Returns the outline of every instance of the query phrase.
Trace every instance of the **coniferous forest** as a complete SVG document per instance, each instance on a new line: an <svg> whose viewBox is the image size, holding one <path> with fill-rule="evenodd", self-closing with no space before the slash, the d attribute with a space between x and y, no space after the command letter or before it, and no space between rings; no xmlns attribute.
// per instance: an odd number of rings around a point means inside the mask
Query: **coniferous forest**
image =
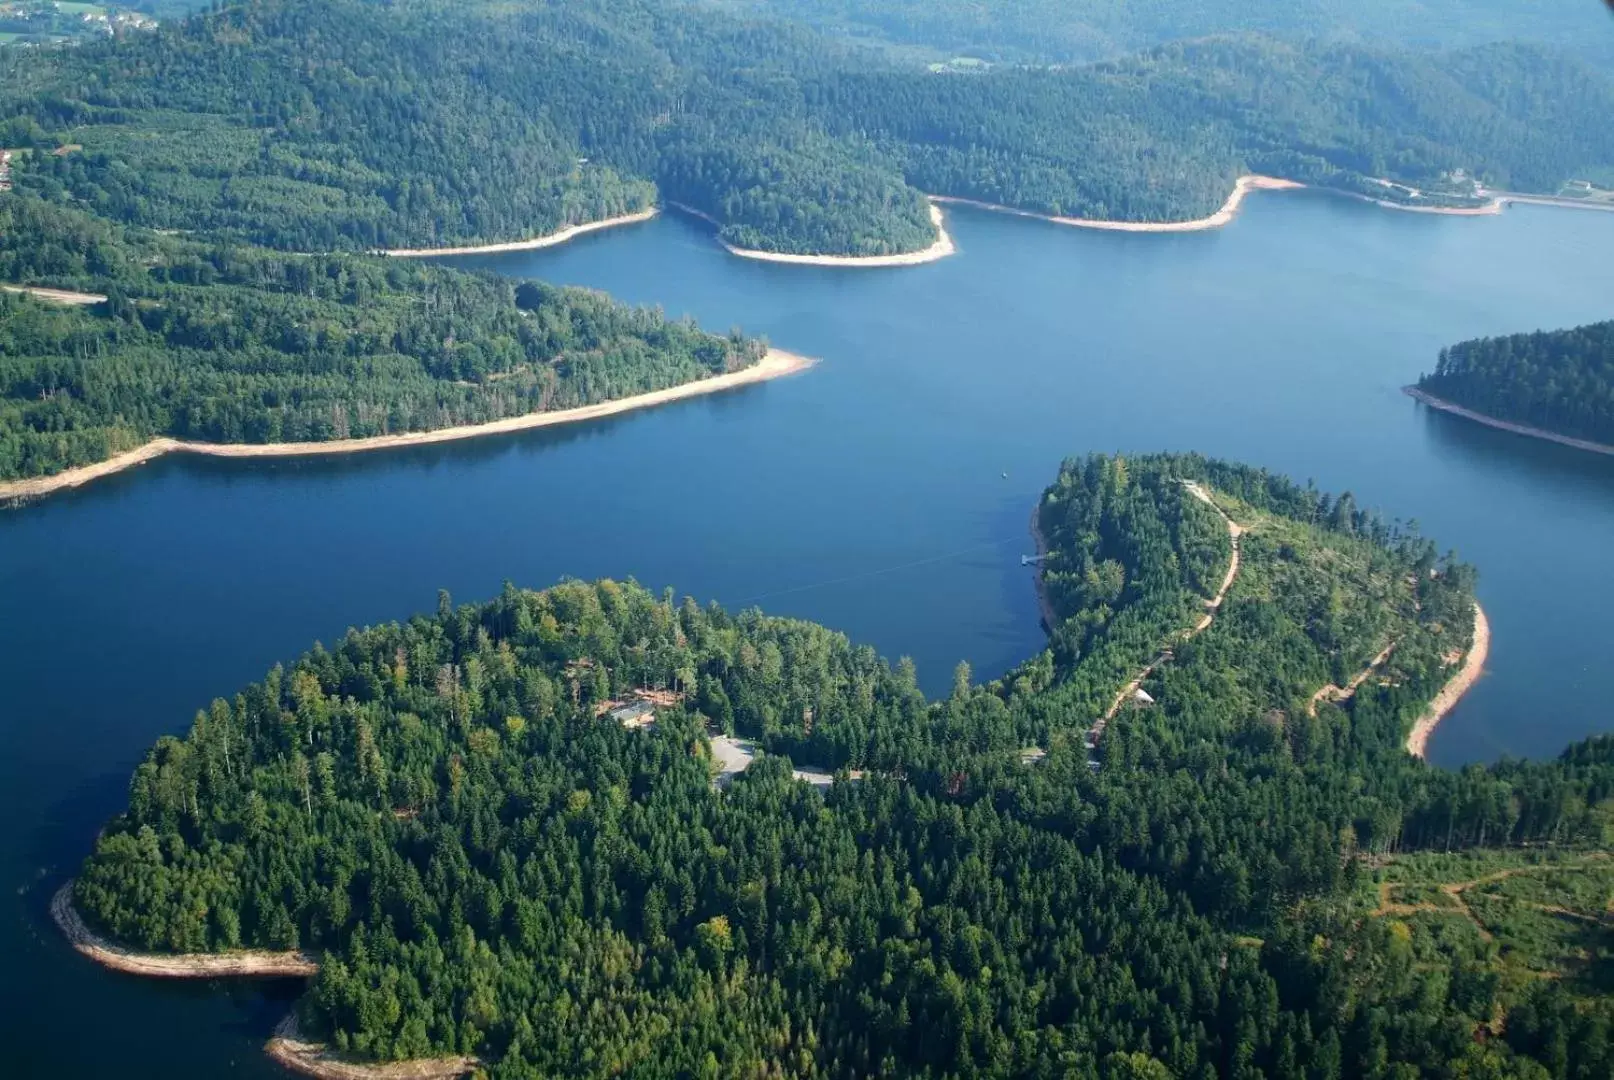
<svg viewBox="0 0 1614 1080"><path fill-rule="evenodd" d="M762 343L737 336L718 337L650 310L628 308L594 292L463 272L413 261L348 255L300 256L230 242L204 243L115 226L28 196L0 200L0 280L104 289L105 303L73 308L22 294L0 292L0 480L43 475L102 460L158 436L207 442L254 443L320 441L429 430L600 403L750 366L762 357Z"/></svg>
<svg viewBox="0 0 1614 1080"><path fill-rule="evenodd" d="M1441 351L1435 370L1419 379L1417 388L1431 395L1494 418L1594 442L1614 445L1614 322L1603 322L1566 330L1536 332L1462 342Z"/></svg>
<svg viewBox="0 0 1614 1080"><path fill-rule="evenodd" d="M306 948L322 968L298 1006L304 1026L359 1059L473 1054L489 1076L654 1075L1181 1077L1606 1077L1614 942L1599 917L1540 932L1540 905L1600 905L1614 877L1604 853L1614 831L1614 742L1593 738L1550 762L1436 771L1401 752L1404 732L1467 645L1474 573L1410 529L1265 472L1186 455L1068 461L1037 510L1050 551L1044 579L1054 616L1050 647L998 681L976 685L962 666L946 700L926 701L912 671L817 625L719 609L605 580L501 597L350 633L199 713L186 739L163 737L132 777L128 811L108 826L75 886L76 905L98 928L139 949ZM1168 641L1175 647L1089 751L1087 730L1131 672ZM766 752L725 787L715 786L712 742L726 734L755 738ZM1228 520L1239 523L1241 566L1212 623L1188 639L1232 557ZM657 692L655 726L631 731L604 711L646 689ZM793 780L786 759L839 773L827 791ZM1367 667L1352 696L1321 693ZM1419 897L1468 896L1459 909Z"/></svg>
<svg viewBox="0 0 1614 1080"><path fill-rule="evenodd" d="M360 250L514 240L648 206L660 196L710 215L730 244L784 252L872 255L923 249L935 238L921 193L967 197L1043 212L1136 221L1196 219L1217 209L1240 173L1254 171L1391 199L1412 196L1371 182L1382 177L1420 190L1422 205L1472 202L1467 177L1497 188L1553 192L1569 179L1614 179L1614 78L1581 58L1538 45L1493 43L1436 53L1244 34L1156 45L1141 53L1078 66L996 66L977 74L938 73L804 28L654 0L592 0L549 6L430 0L241 0L153 31L70 49L0 51L0 145L17 148L16 187L157 229L199 230L294 251Z"/></svg>

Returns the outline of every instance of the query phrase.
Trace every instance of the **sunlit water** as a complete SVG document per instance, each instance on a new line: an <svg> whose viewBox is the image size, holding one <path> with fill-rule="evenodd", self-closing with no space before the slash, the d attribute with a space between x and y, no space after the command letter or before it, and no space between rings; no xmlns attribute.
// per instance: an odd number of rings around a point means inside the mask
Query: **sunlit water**
<svg viewBox="0 0 1614 1080"><path fill-rule="evenodd" d="M294 990L162 985L106 973L75 957L48 926L47 897L124 800L129 769L158 734L183 730L196 708L345 628L433 607L439 586L463 600L490 597L505 579L539 587L565 576L633 576L650 586L822 621L893 656L912 655L933 692L965 658L980 678L997 675L1041 646L1029 573L1020 567L1030 507L1065 455L1189 448L1269 466L1407 519L1478 566L1495 635L1488 675L1435 735L1430 752L1438 764L1555 753L1577 737L1611 728L1614 460L1506 435L1420 409L1398 389L1431 365L1441 345L1474 336L1614 317L1614 215L1522 207L1496 218L1429 218L1306 193L1256 196L1228 230L1171 236L1081 232L963 210L948 215L962 254L934 265L890 271L810 270L727 257L698 226L671 217L545 251L460 262L598 288L724 329L734 324L824 362L804 376L571 429L339 460L227 462L172 458L0 517L0 873L14 900L0 908L0 1026L13 1075L211 1077L226 1072L275 1075L257 1049Z"/></svg>

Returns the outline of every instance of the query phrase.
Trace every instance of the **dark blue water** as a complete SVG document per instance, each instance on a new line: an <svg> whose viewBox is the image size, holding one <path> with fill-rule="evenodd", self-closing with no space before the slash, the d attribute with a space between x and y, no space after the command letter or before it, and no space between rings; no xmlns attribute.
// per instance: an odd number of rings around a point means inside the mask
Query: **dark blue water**
<svg viewBox="0 0 1614 1080"><path fill-rule="evenodd" d="M82 857L100 823L123 804L128 771L158 734L184 729L195 710L322 638L433 606L439 586L463 600L490 596L505 579L539 587L564 576L634 576L648 585L826 622L892 656L912 655L928 689L944 689L958 659L992 677L1041 646L1029 576L1019 565L1030 507L1064 456L1095 450L1195 449L1270 466L1408 519L1476 565L1495 634L1489 675L1438 731L1430 751L1438 764L1555 753L1575 738L1614 727L1609 611L1614 610L1614 460L1506 435L1422 410L1399 392L1452 340L1614 317L1614 215L1524 207L1490 219L1424 217L1304 193L1258 196L1230 229L1174 236L1082 232L962 210L949 215L962 255L936 264L894 271L814 270L729 258L697 227L672 217L546 251L461 262L601 288L724 329L734 324L824 362L805 376L570 429L341 460L226 462L172 458L0 517L0 876L13 899L0 907L0 1021L8 1076L214 1076L228 1070L274 1076L256 1050L291 992L155 985L103 972L75 958L44 920L49 888Z"/></svg>

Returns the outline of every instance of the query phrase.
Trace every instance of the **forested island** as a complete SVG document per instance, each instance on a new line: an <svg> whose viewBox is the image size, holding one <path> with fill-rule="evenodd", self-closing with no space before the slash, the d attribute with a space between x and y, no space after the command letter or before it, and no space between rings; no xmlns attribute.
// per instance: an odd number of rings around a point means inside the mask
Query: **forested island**
<svg viewBox="0 0 1614 1080"><path fill-rule="evenodd" d="M1614 325L1614 320L1568 329L1465 341L1442 350L1434 371L1421 377L1409 393L1430 405L1506 430L1614 454Z"/></svg>
<svg viewBox="0 0 1614 1080"><path fill-rule="evenodd" d="M1353 43L1234 35L1152 45L1142 52L1079 66L1001 65L973 74L942 73L789 23L744 18L698 5L618 0L523 6L480 0L242 0L148 32L71 49L0 51L0 147L12 148L15 189L147 228L205 233L292 251L424 249L518 242L589 222L642 213L658 202L683 204L716 221L720 240L744 252L882 258L923 251L940 241L925 195L951 196L1054 216L1139 223L1191 222L1216 212L1240 175L1257 173L1430 208L1484 206L1476 187L1554 193L1569 179L1614 179L1614 76L1572 55L1529 44L1488 44L1439 53L1396 51Z"/></svg>
<svg viewBox="0 0 1614 1080"><path fill-rule="evenodd" d="M300 1028L352 1061L437 1058L496 1077L587 1075L999 1076L1124 1078L1605 1077L1611 1067L1610 933L1602 907L1614 882L1614 738L1588 739L1554 761L1434 770L1403 752L1409 728L1470 648L1474 573L1410 529L1264 471L1185 455L1070 460L1036 508L1052 628L1049 648L1000 679L979 685L962 665L945 700L925 700L912 670L817 625L655 595L632 583L574 582L458 607L349 633L199 713L186 738L162 737L132 777L128 810L108 825L64 900L97 932L138 950L215 954L245 948L317 957L318 973L296 1009ZM757 740L764 754L720 788L712 748L730 735ZM791 779L792 762L839 773L827 791Z"/></svg>
<svg viewBox="0 0 1614 1080"><path fill-rule="evenodd" d="M628 308L598 294L403 260L350 255L304 256L228 242L209 243L112 224L28 195L0 199L0 280L94 291L101 303L65 305L22 293L0 292L0 481L21 482L99 463L165 438L190 444L361 448L374 440L544 418L689 387L721 388L748 371L757 377L782 373L794 364L772 364L760 371L766 346L738 335L716 336L651 310ZM50 485L0 484L0 496L35 493Z"/></svg>

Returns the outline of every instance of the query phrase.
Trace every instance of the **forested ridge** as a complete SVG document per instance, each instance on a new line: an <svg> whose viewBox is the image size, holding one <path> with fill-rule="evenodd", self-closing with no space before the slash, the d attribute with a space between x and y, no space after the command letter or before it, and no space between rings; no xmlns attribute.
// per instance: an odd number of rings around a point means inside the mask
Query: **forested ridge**
<svg viewBox="0 0 1614 1080"><path fill-rule="evenodd" d="M94 289L108 299L92 307L67 306L0 291L0 480L45 475L107 458L159 435L197 441L257 443L330 440L434 429L597 403L747 367L762 357L762 343L737 336L718 337L655 311L622 306L597 293L378 257L290 255L236 243L205 243L117 226L31 197L0 198L0 281Z"/></svg>
<svg viewBox="0 0 1614 1080"><path fill-rule="evenodd" d="M1466 341L1442 350L1434 371L1421 377L1416 386L1431 395L1497 419L1535 427L1562 435L1614 445L1614 320L1559 331L1542 331Z"/></svg>
<svg viewBox="0 0 1614 1080"><path fill-rule="evenodd" d="M946 700L926 701L906 660L894 666L824 627L657 596L633 584L573 582L457 608L442 594L435 614L352 632L198 714L186 738L163 737L131 780L129 809L102 834L74 889L78 909L105 932L145 949L310 948L325 959L299 1009L305 1027L359 1058L475 1053L490 1076L657 1075L1176 1077L1604 1077L1609 1069L1609 929L1594 916L1547 945L1514 930L1543 898L1577 911L1595 902L1614 832L1614 740L1593 738L1552 761L1436 771L1400 752L1406 728L1467 642L1473 574L1411 529L1261 471L1189 455L1071 460L1038 505L1057 620L1049 649L999 680L975 685L962 665ZM1146 683L1156 702L1117 715L1091 764L1083 733L1137 659L1198 613L1229 557L1225 522L1184 487L1191 478L1246 527L1243 569L1216 619ZM710 739L723 732L756 738L768 752L722 791L713 787ZM1380 650L1391 635L1395 658L1346 701L1314 699ZM649 687L658 703L654 728L629 731L603 711ZM1417 899L1421 881L1471 883L1466 916ZM785 760L866 773L821 792L792 779ZM1492 919L1464 938L1438 920Z"/></svg>
<svg viewBox="0 0 1614 1080"><path fill-rule="evenodd" d="M1236 0L1006 0L988 5L965 0L694 0L720 9L766 13L808 23L831 33L945 57L957 54L989 61L1070 63L1104 59L1169 41L1235 31L1255 31L1292 38L1319 38L1433 48L1467 47L1502 40L1521 40L1570 46L1605 59L1614 54L1614 46L1602 39L1606 23L1594 5L1521 4L1514 0L1288 0L1284 2Z"/></svg>
<svg viewBox="0 0 1614 1080"><path fill-rule="evenodd" d="M924 249L934 238L922 192L974 198L1037 211L1136 221L1197 219L1222 204L1236 176L1252 170L1393 199L1369 179L1382 176L1420 189L1434 205L1472 201L1468 177L1502 188L1555 192L1568 178L1614 179L1614 77L1565 53L1514 43L1429 54L1326 41L1288 42L1248 35L1164 44L1131 57L1077 67L998 68L979 75L935 74L794 26L650 0L601 0L533 6L427 0L241 0L149 34L72 49L0 53L0 144L26 150L13 163L18 188L151 228L197 230L295 250L423 247L518 239L672 200L712 216L731 245L783 252L872 255Z"/></svg>

